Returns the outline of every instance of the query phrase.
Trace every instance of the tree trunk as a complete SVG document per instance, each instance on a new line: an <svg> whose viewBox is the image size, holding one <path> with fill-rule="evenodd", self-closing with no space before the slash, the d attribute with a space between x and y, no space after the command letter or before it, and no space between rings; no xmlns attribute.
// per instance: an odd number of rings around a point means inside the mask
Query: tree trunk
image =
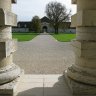
<svg viewBox="0 0 96 96"><path fill-rule="evenodd" d="M58 27L53 28L55 29L55 34L58 34Z"/></svg>

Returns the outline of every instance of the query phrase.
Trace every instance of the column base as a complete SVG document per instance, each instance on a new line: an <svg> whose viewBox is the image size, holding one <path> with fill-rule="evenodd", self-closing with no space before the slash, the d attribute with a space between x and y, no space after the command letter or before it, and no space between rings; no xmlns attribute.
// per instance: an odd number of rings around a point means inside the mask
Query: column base
<svg viewBox="0 0 96 96"><path fill-rule="evenodd" d="M15 64L11 64L11 65L5 67L1 69L0 70L0 85L2 85L10 82L14 80L20 76L22 72L20 68L16 65Z"/></svg>
<svg viewBox="0 0 96 96"><path fill-rule="evenodd" d="M0 85L0 96L16 96L17 94L17 88L20 77L19 77L13 81L9 83L3 84L5 85Z"/></svg>
<svg viewBox="0 0 96 96"><path fill-rule="evenodd" d="M73 95L74 96L96 96L96 86L94 85L89 85L82 83L78 82L74 80L69 77L68 78L67 72L67 70L64 74L64 76L69 87L70 88ZM86 79L86 78L85 77L85 79Z"/></svg>
<svg viewBox="0 0 96 96"><path fill-rule="evenodd" d="M8 83L0 85L0 96L17 96L18 92L17 94L18 90L19 83L20 81L23 74L24 76L24 71L22 70L20 75L18 76L19 77L14 80Z"/></svg>

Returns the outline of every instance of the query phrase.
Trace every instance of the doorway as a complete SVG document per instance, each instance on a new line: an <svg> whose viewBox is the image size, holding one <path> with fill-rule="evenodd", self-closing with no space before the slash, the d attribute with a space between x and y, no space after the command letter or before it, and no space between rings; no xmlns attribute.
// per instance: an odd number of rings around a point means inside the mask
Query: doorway
<svg viewBox="0 0 96 96"><path fill-rule="evenodd" d="M43 26L42 31L44 32L42 33L47 33L48 31L48 30L47 26Z"/></svg>

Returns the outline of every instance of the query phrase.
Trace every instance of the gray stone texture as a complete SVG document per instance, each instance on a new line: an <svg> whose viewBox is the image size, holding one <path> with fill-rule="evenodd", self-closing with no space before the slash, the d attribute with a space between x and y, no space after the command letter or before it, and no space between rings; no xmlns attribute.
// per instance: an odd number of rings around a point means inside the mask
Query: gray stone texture
<svg viewBox="0 0 96 96"><path fill-rule="evenodd" d="M72 0L73 5L74 4L77 4L77 15L76 13L73 17L72 15L72 26L75 26L76 28L76 40L72 42L73 50L74 48L75 58L75 62L72 66L67 69L66 74L66 80L74 95L87 95L87 96L91 95L96 95L96 17L95 19L96 13L96 1L94 0L93 1L93 2L90 0Z"/></svg>
<svg viewBox="0 0 96 96"><path fill-rule="evenodd" d="M15 61L17 65L18 64L21 68L25 70L25 73L30 74L62 74L64 70L65 70L71 65L74 63L74 54L71 47L70 42L60 42L55 39L50 35L45 35L41 34L43 35L39 35L36 37L31 41L23 42L19 42L18 45L18 49L14 55L14 63Z"/></svg>
<svg viewBox="0 0 96 96"><path fill-rule="evenodd" d="M15 0L11 1L12 0L7 0L7 3L6 0L0 0L0 96L15 96L15 90L17 83L16 79L20 76L21 72L21 70L18 66L13 63L13 58L12 54L15 50L16 52L16 40L12 40L12 30L11 26L16 26L17 24L17 16L13 13L11 12L12 4L11 6L12 2L15 3Z"/></svg>

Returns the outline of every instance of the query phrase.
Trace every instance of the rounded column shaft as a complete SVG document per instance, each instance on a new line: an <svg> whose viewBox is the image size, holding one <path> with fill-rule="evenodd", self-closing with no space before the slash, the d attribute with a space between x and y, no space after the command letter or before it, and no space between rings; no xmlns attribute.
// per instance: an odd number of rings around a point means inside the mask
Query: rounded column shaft
<svg viewBox="0 0 96 96"><path fill-rule="evenodd" d="M16 24L16 16L15 14L11 12L12 4L13 1L11 0L0 0L0 21L1 19L0 24L0 84L4 84L5 83L10 82L18 77L21 73L21 71L19 67L13 63L13 58L12 54L15 50L16 51L14 47L15 45L15 40L12 40L12 30L11 26L15 26Z"/></svg>
<svg viewBox="0 0 96 96"><path fill-rule="evenodd" d="M76 23L73 23L73 26L76 26L76 40L73 41L72 44L75 54L75 64L68 68L67 73L68 76L74 80L79 82L88 84L92 85L96 85L96 18L95 20L96 16L96 0L75 0L75 2L77 5L77 13L74 18L76 18L73 20L77 20Z"/></svg>
<svg viewBox="0 0 96 96"><path fill-rule="evenodd" d="M11 26L8 26L4 25L6 26L1 26L0 29L0 41L5 41L9 39L12 39L12 30ZM8 1L4 0L0 0L0 8L2 9L10 12L11 10L12 5L11 7L12 4L11 3L11 0L6 0ZM12 55L9 56L5 58L4 57L2 58L1 56L0 61L0 68L3 67L8 66L6 65L12 64ZM5 46L6 48L6 45Z"/></svg>

